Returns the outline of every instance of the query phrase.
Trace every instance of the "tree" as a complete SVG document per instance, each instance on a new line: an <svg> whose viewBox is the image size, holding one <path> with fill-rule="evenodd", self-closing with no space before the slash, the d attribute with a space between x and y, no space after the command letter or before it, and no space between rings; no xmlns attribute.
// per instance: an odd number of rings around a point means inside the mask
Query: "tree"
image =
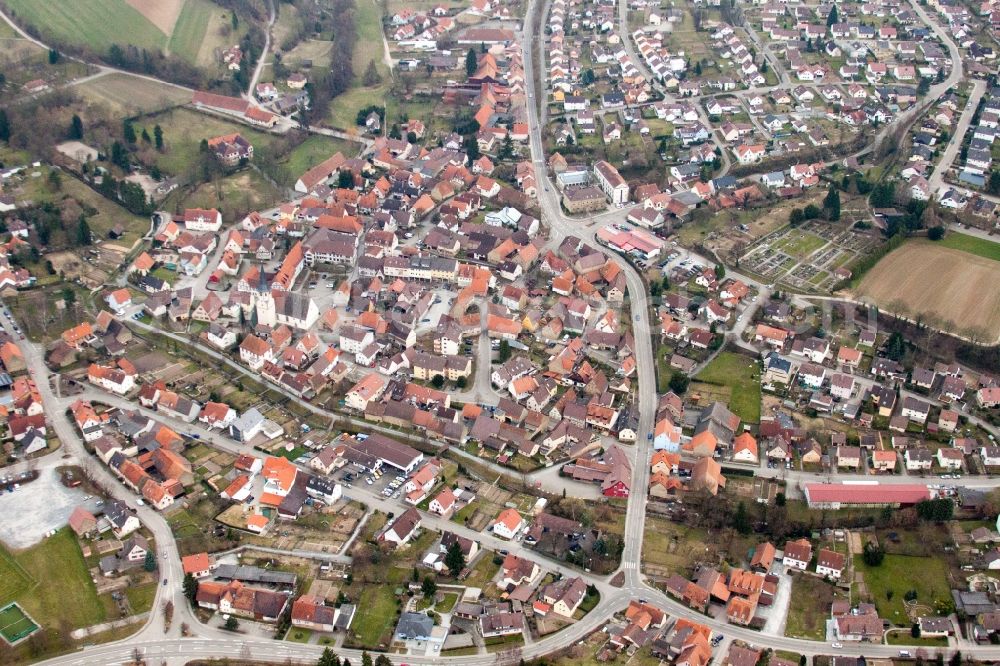
<svg viewBox="0 0 1000 666"><path fill-rule="evenodd" d="M48 53L48 61L50 65L54 65L58 63L60 59L60 53L54 49L50 49Z"/></svg>
<svg viewBox="0 0 1000 666"><path fill-rule="evenodd" d="M441 389L444 385L445 379L444 375L439 374L435 374L431 381L432 386L437 389Z"/></svg>
<svg viewBox="0 0 1000 666"><path fill-rule="evenodd" d="M236 631L239 626L238 620L234 616L230 616L229 618L225 620L224 629L231 631Z"/></svg>
<svg viewBox="0 0 1000 666"><path fill-rule="evenodd" d="M753 531L746 509L745 505L742 501L738 503L736 511L733 517L732 527L742 534L748 534Z"/></svg>
<svg viewBox="0 0 1000 666"><path fill-rule="evenodd" d="M477 139L475 134L470 134L463 140L463 147L467 155L468 163L470 165L477 160L478 160L481 155Z"/></svg>
<svg viewBox="0 0 1000 666"><path fill-rule="evenodd" d="M515 155L514 150L514 144L510 133L508 132L503 141L497 157L501 160L509 160L513 159Z"/></svg>
<svg viewBox="0 0 1000 666"><path fill-rule="evenodd" d="M839 22L839 16L837 6L833 5L828 15L826 24L828 27L833 25Z"/></svg>
<svg viewBox="0 0 1000 666"><path fill-rule="evenodd" d="M355 185L355 181L353 173L349 169L345 169L338 172L337 183L338 188L343 189L354 189Z"/></svg>
<svg viewBox="0 0 1000 666"><path fill-rule="evenodd" d="M92 233L87 222L85 217L81 214L76 229L76 244L79 246L84 246L92 244Z"/></svg>
<svg viewBox="0 0 1000 666"><path fill-rule="evenodd" d="M76 295L75 291L71 288L67 286L63 288L62 293L62 297L64 304L68 307L72 306L76 300Z"/></svg>
<svg viewBox="0 0 1000 666"><path fill-rule="evenodd" d="M698 61L695 65L694 71L696 76L701 76L702 74L702 66L700 61Z"/></svg>
<svg viewBox="0 0 1000 666"><path fill-rule="evenodd" d="M821 209L813 204L809 204L803 211L803 215L805 220L811 220L820 217L821 213Z"/></svg>
<svg viewBox="0 0 1000 666"><path fill-rule="evenodd" d="M885 552L883 548L874 541L867 541L864 546L863 551L863 560L866 565L873 567L880 566L885 556Z"/></svg>
<svg viewBox="0 0 1000 666"><path fill-rule="evenodd" d="M0 108L0 140L7 142L9 141L11 132L9 120L6 110Z"/></svg>
<svg viewBox="0 0 1000 666"><path fill-rule="evenodd" d="M363 76L363 84L367 87L374 87L382 83L382 77L379 73L376 66L375 60L371 59L369 62L367 67Z"/></svg>
<svg viewBox="0 0 1000 666"><path fill-rule="evenodd" d="M906 346L903 336L898 332L893 332L888 340L886 344L886 352L888 357L893 360L899 361L905 356Z"/></svg>
<svg viewBox="0 0 1000 666"><path fill-rule="evenodd" d="M156 570L157 566L156 560L153 551L147 551L145 557L143 565L144 571L151 572Z"/></svg>
<svg viewBox="0 0 1000 666"><path fill-rule="evenodd" d="M714 271L716 279L720 280L724 279L726 273L724 265L720 264L716 264Z"/></svg>
<svg viewBox="0 0 1000 666"><path fill-rule="evenodd" d="M498 358L500 363L503 363L510 359L511 354L511 350L510 345L508 340L502 339L500 342L498 349Z"/></svg>
<svg viewBox="0 0 1000 666"><path fill-rule="evenodd" d="M930 79L926 77L921 77L920 81L917 88L917 92L918 96L925 96L929 92L930 86Z"/></svg>
<svg viewBox="0 0 1000 666"><path fill-rule="evenodd" d="M461 571L466 567L466 559L460 544L456 540L451 543L447 550L445 558L445 564L453 576L457 577Z"/></svg>
<svg viewBox="0 0 1000 666"><path fill-rule="evenodd" d="M154 127L154 144L157 150L162 151L164 146L163 139L163 131L160 125L156 124Z"/></svg>
<svg viewBox="0 0 1000 666"><path fill-rule="evenodd" d="M869 202L873 208L884 208L893 206L895 199L895 184L891 182L883 182L874 186L869 197Z"/></svg>
<svg viewBox="0 0 1000 666"><path fill-rule="evenodd" d="M339 659L330 647L326 647L317 662L317 666L339 666Z"/></svg>
<svg viewBox="0 0 1000 666"><path fill-rule="evenodd" d="M919 517L924 520L942 523L952 519L954 511L954 505L951 498L943 498L928 500L923 500L916 505L916 510Z"/></svg>
<svg viewBox="0 0 1000 666"><path fill-rule="evenodd" d="M797 208L793 208L789 216L789 222L792 227L796 227L804 221L804 215L802 209Z"/></svg>
<svg viewBox="0 0 1000 666"><path fill-rule="evenodd" d="M429 575L423 579L421 586L421 591L426 598L431 598L436 594L437 588L435 580Z"/></svg>
<svg viewBox="0 0 1000 666"><path fill-rule="evenodd" d="M690 383L688 376L680 372L673 372L668 383L669 389L676 394L681 395L685 393Z"/></svg>
<svg viewBox="0 0 1000 666"><path fill-rule="evenodd" d="M478 59L474 49L470 48L467 52L465 60L465 67L468 78L470 77L478 70Z"/></svg>
<svg viewBox="0 0 1000 666"><path fill-rule="evenodd" d="M370 654L366 650L362 654L361 660L362 666L373 666L373 660Z"/></svg>
<svg viewBox="0 0 1000 666"><path fill-rule="evenodd" d="M143 142L147 144L151 143L151 137L147 129L144 127L142 131L140 136Z"/></svg>
<svg viewBox="0 0 1000 666"><path fill-rule="evenodd" d="M231 15L231 25L233 31L237 30L239 26L239 18L234 10Z"/></svg>
<svg viewBox="0 0 1000 666"><path fill-rule="evenodd" d="M123 136L126 142L130 144L136 143L137 138L132 121L128 119L123 121Z"/></svg>
<svg viewBox="0 0 1000 666"><path fill-rule="evenodd" d="M380 654L375 658L374 666L393 666L392 662L386 655Z"/></svg>
<svg viewBox="0 0 1000 666"><path fill-rule="evenodd" d="M61 190L62 184L60 173L57 169L53 168L49 172L47 179L49 184L54 190L59 191Z"/></svg>
<svg viewBox="0 0 1000 666"><path fill-rule="evenodd" d="M943 239L945 235L945 228L942 226L934 226L929 228L927 234L928 239L935 241L939 241Z"/></svg>
<svg viewBox="0 0 1000 666"><path fill-rule="evenodd" d="M184 577L182 587L184 596L192 603L195 601L198 587L197 581L191 573L187 573Z"/></svg>
<svg viewBox="0 0 1000 666"><path fill-rule="evenodd" d="M841 213L841 205L839 191L835 186L831 185L828 192L823 202L823 208L826 212L827 218L831 221L839 221Z"/></svg>
<svg viewBox="0 0 1000 666"><path fill-rule="evenodd" d="M82 120L78 115L74 114L72 117L70 128L68 134L69 139L74 140L82 140L84 131Z"/></svg>
<svg viewBox="0 0 1000 666"><path fill-rule="evenodd" d="M583 70L581 74L581 83L586 86L593 84L596 78L594 72L591 68L588 68Z"/></svg>
<svg viewBox="0 0 1000 666"><path fill-rule="evenodd" d="M990 193L995 195L1000 194L1000 171L993 171L990 175L988 182L987 188Z"/></svg>

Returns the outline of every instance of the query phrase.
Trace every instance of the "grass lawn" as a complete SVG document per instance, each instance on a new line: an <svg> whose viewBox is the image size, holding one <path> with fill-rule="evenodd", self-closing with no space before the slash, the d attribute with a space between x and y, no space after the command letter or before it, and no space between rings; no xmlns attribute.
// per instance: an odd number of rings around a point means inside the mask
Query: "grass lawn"
<svg viewBox="0 0 1000 666"><path fill-rule="evenodd" d="M157 112L170 107L188 103L191 98L190 93L162 82L154 81L122 73L114 73L97 78L74 87L85 100L103 105L115 116L137 115Z"/></svg>
<svg viewBox="0 0 1000 666"><path fill-rule="evenodd" d="M793 580L790 605L788 612L785 630L785 636L815 640L824 640L826 633L825 627L829 612L830 604L836 596L836 588L832 585L812 576L796 575Z"/></svg>
<svg viewBox="0 0 1000 666"><path fill-rule="evenodd" d="M746 356L729 352L722 352L696 376L699 381L731 387L732 397L729 408L742 419L744 423L760 423L761 394L758 363Z"/></svg>
<svg viewBox="0 0 1000 666"><path fill-rule="evenodd" d="M49 168L43 167L37 170L43 174L37 178L28 178L23 181L24 196L38 203L50 202L59 205L66 199L73 199L82 206L92 208L98 212L92 215L87 215L87 222L93 234L102 239L107 239L108 231L120 224L126 229L125 234L113 244L129 247L149 229L148 219L132 214L122 207L104 197L77 179L64 174L60 181L60 187L57 191L48 182ZM72 226L67 224L67 229L71 230Z"/></svg>
<svg viewBox="0 0 1000 666"><path fill-rule="evenodd" d="M863 574L864 583L882 618L901 625L910 624L904 609L904 596L909 590L917 591L917 603L930 608L933 614L936 601L951 602L947 573L947 564L938 558L887 554L879 567L868 567L861 556L855 556L855 567L857 572Z"/></svg>
<svg viewBox="0 0 1000 666"><path fill-rule="evenodd" d="M686 575L693 562L705 556L706 550L709 546L707 534L704 530L689 527L661 519L647 519L643 543L642 562L653 567L664 568L672 574Z"/></svg>
<svg viewBox="0 0 1000 666"><path fill-rule="evenodd" d="M252 129L244 125L184 108L176 108L169 111L136 120L135 129L138 135L145 128L152 137L155 125L159 124L163 132L165 152L155 154L156 165L164 172L173 175L184 173L196 163L201 140L221 135L237 132L252 143L256 152L269 149L276 139L272 136Z"/></svg>
<svg viewBox="0 0 1000 666"><path fill-rule="evenodd" d="M467 586L483 588L490 584L500 567L500 565L494 563L493 558L490 553L484 553L476 563L468 578L464 582Z"/></svg>
<svg viewBox="0 0 1000 666"><path fill-rule="evenodd" d="M330 122L337 127L345 128L354 127L358 110L370 104L386 104L386 92L391 84L389 73L383 61L384 51L381 17L381 12L374 0L360 0L356 3L355 20L356 40L352 60L356 85L343 94L335 98L331 103ZM362 73L366 71L368 64L373 59L383 82L371 88L363 87L360 83Z"/></svg>
<svg viewBox="0 0 1000 666"><path fill-rule="evenodd" d="M21 579L20 592L15 591L17 601L28 614L44 628L56 628L62 621L74 628L100 623L106 619L105 608L95 589L74 533L68 527L60 530L53 536L29 548L12 555L0 547L0 560L2 564L3 580L6 581L11 559L23 570L19 577L26 575L31 578ZM25 579L38 584L25 585Z"/></svg>
<svg viewBox="0 0 1000 666"><path fill-rule="evenodd" d="M774 244L774 249L780 249L790 255L803 258L825 245L828 241L820 236L807 232L795 230L790 230L781 241Z"/></svg>
<svg viewBox="0 0 1000 666"><path fill-rule="evenodd" d="M343 153L345 157L353 157L357 152L360 144L341 140L321 135L312 135L289 153L286 167L292 178L296 179L306 171L338 152Z"/></svg>
<svg viewBox="0 0 1000 666"><path fill-rule="evenodd" d="M913 638L909 630L901 630L888 633L886 637L886 642L891 645L909 645L929 647L944 647L948 645L947 638L943 637L929 637Z"/></svg>
<svg viewBox="0 0 1000 666"><path fill-rule="evenodd" d="M286 634L285 639L287 641L299 643L308 643L312 635L310 630L292 627Z"/></svg>
<svg viewBox="0 0 1000 666"><path fill-rule="evenodd" d="M489 652L497 651L508 647L521 645L525 642L522 634L513 634L505 636L497 636L485 638L484 642Z"/></svg>
<svg viewBox="0 0 1000 666"><path fill-rule="evenodd" d="M267 208L281 201L283 196L281 191L266 180L256 170L248 169L234 173L219 179L218 183L203 183L192 192L180 188L176 190L164 200L163 209L172 210L174 205L178 204L182 207L215 208L221 210L224 221L228 222L242 219L249 211Z"/></svg>
<svg viewBox="0 0 1000 666"><path fill-rule="evenodd" d="M936 242L939 244L952 249L959 250L996 261L1000 261L1000 243L964 234L949 231L942 240Z"/></svg>
<svg viewBox="0 0 1000 666"><path fill-rule="evenodd" d="M17 598L32 586L33 581L30 576L5 549L0 548L0 606L4 606Z"/></svg>
<svg viewBox="0 0 1000 666"><path fill-rule="evenodd" d="M162 49L168 37L151 22L124 0L47 0L43 3L36 0L6 0L4 5L18 16L18 21L22 26L26 24L33 26L44 36L52 36L63 42L84 45L104 55L112 44L130 44L154 50Z"/></svg>
<svg viewBox="0 0 1000 666"><path fill-rule="evenodd" d="M134 613L139 614L151 610L155 598L157 587L157 581L135 586L131 586L126 589L126 595Z"/></svg>
<svg viewBox="0 0 1000 666"><path fill-rule="evenodd" d="M396 612L396 601L391 585L371 585L364 588L357 603L357 613L351 627L353 634L357 634L357 640L362 646L374 648L378 647L383 636L391 632L397 619Z"/></svg>

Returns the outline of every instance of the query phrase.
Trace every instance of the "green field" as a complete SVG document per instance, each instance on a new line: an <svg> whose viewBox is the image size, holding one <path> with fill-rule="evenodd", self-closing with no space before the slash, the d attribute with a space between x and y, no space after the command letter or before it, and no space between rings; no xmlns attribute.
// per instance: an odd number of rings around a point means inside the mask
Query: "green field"
<svg viewBox="0 0 1000 666"><path fill-rule="evenodd" d="M339 151L346 157L352 157L357 154L360 144L321 135L312 135L291 151L288 156L286 166L291 178L296 179L309 169L327 159Z"/></svg>
<svg viewBox="0 0 1000 666"><path fill-rule="evenodd" d="M331 104L330 122L336 127L346 128L355 126L357 111L370 104L385 104L387 91L391 82L391 78L383 60L384 54L381 14L374 0L360 0L356 3L355 22L357 36L352 61L356 84L346 92L335 98ZM370 60L375 60L376 67L382 78L382 83L372 88L364 88L360 82Z"/></svg>
<svg viewBox="0 0 1000 666"><path fill-rule="evenodd" d="M379 646L380 641L386 633L391 633L396 621L396 599L390 584L369 585L364 588L357 603L357 612L351 627L353 633L357 635L357 642L366 647L374 648Z"/></svg>
<svg viewBox="0 0 1000 666"><path fill-rule="evenodd" d="M747 356L729 352L722 352L705 367L696 377L697 381L729 387L731 391L731 399L728 407L746 423L760 423L761 393L758 363Z"/></svg>
<svg viewBox="0 0 1000 666"><path fill-rule="evenodd" d="M929 614L938 614L935 609L935 602L951 603L946 563L935 557L916 557L901 555L887 554L879 567L870 567L865 564L861 556L855 556L855 571L861 573L866 587L882 618L899 625L906 625L910 624L904 609L904 595L909 591L914 589L917 593L916 603L932 610Z"/></svg>
<svg viewBox="0 0 1000 666"><path fill-rule="evenodd" d="M52 37L61 42L84 45L104 55L112 44L129 44L158 51L165 45L167 36L139 12L123 0L4 0L3 4L17 15L19 24L34 26L43 37Z"/></svg>
<svg viewBox="0 0 1000 666"><path fill-rule="evenodd" d="M942 240L936 242L938 244L950 248L966 252L989 259L1000 261L1000 242L992 241L964 234L949 231Z"/></svg>
<svg viewBox="0 0 1000 666"><path fill-rule="evenodd" d="M837 596L835 587L821 579L805 575L796 575L793 580L791 598L786 623L785 636L815 640L824 640L826 633L826 622L830 612L830 604Z"/></svg>
<svg viewBox="0 0 1000 666"><path fill-rule="evenodd" d="M0 548L0 605L6 605L16 599L23 593L30 588L33 582L30 576L5 549Z"/></svg>
<svg viewBox="0 0 1000 666"><path fill-rule="evenodd" d="M803 232L792 229L780 240L773 245L774 249L779 249L792 256L803 258L811 254L825 245L828 241L820 236L807 232Z"/></svg>
<svg viewBox="0 0 1000 666"><path fill-rule="evenodd" d="M127 598L134 614L140 614L151 610L154 602L157 590L157 581L128 587L125 592Z"/></svg>
<svg viewBox="0 0 1000 666"><path fill-rule="evenodd" d="M172 31L167 47L172 54L182 57L196 65L198 56L213 10L219 9L205 0L186 0Z"/></svg>
<svg viewBox="0 0 1000 666"><path fill-rule="evenodd" d="M105 605L98 596L74 533L68 527L60 530L53 536L29 548L12 555L0 546L0 570L5 580L10 570L11 560L21 567L23 576L29 576L14 592L18 604L37 622L44 627L57 627L64 624L72 628L84 627L103 622L106 617Z"/></svg>

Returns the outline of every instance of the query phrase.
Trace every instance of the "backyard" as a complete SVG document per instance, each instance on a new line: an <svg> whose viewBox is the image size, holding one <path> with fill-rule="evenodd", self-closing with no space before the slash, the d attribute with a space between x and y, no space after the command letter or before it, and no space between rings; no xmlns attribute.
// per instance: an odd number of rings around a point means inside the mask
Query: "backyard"
<svg viewBox="0 0 1000 666"><path fill-rule="evenodd" d="M794 576L785 630L785 636L815 640L824 640L826 635L826 621L830 616L830 606L833 600L843 596L833 585L813 576L799 574Z"/></svg>
<svg viewBox="0 0 1000 666"><path fill-rule="evenodd" d="M744 423L760 423L761 394L758 365L756 361L740 354L729 352L722 352L705 367L696 377L697 381L729 388L729 409L741 418Z"/></svg>
<svg viewBox="0 0 1000 666"><path fill-rule="evenodd" d="M867 566L861 556L855 556L855 572L860 575L869 596L876 606L881 617L899 625L909 625L910 621L905 610L905 598L908 593L916 593L916 602L923 614L931 615L939 612L936 606L940 604L952 604L951 600L946 563L938 557L916 557L901 555L887 554L879 567Z"/></svg>

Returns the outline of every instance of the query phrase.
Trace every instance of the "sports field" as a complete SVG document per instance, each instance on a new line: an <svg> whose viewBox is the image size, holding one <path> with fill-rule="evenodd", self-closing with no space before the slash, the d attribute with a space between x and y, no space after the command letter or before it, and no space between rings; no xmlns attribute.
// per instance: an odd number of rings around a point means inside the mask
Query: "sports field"
<svg viewBox="0 0 1000 666"><path fill-rule="evenodd" d="M858 288L859 296L875 303L881 308L914 318L919 314L936 316L941 328L966 335L975 329L981 341L995 341L1000 335L1000 290L989 287L1000 281L1000 262L981 255L990 248L981 241L969 244L960 234L948 234L949 245L975 247L981 251L972 252L925 240L912 240L890 253L865 275Z"/></svg>
<svg viewBox="0 0 1000 666"><path fill-rule="evenodd" d="M9 644L13 644L25 638L35 631L39 629L39 627L15 602L3 608L0 611L0 635Z"/></svg>

